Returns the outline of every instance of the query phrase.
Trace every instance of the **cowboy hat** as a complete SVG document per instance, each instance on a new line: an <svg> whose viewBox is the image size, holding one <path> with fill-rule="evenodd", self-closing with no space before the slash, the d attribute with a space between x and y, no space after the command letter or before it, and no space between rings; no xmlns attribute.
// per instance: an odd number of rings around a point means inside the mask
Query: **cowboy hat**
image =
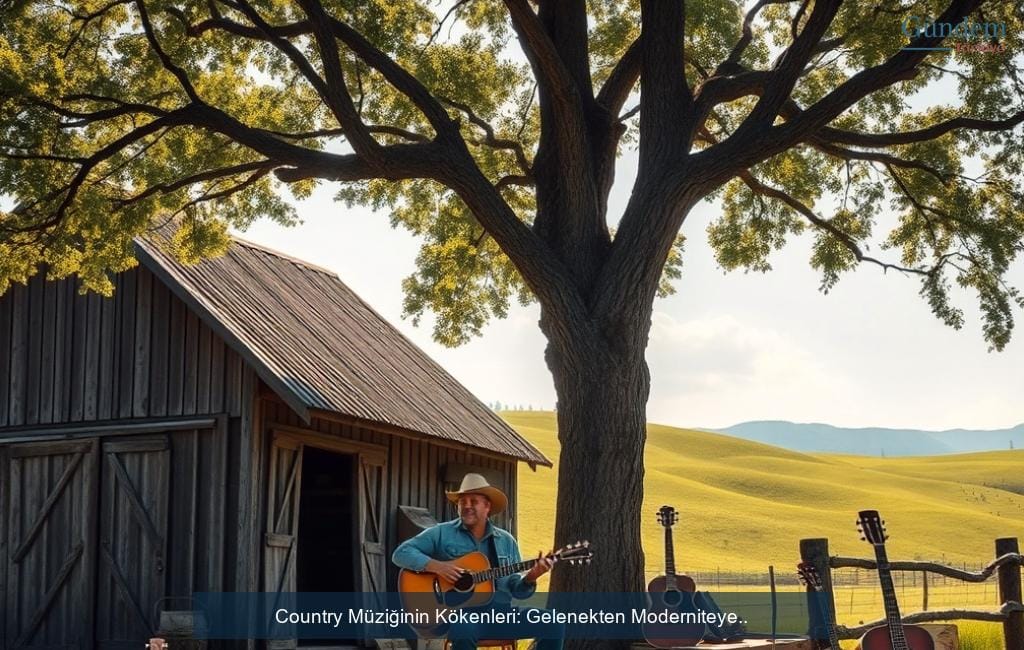
<svg viewBox="0 0 1024 650"><path fill-rule="evenodd" d="M505 494L500 490L490 485L482 475L474 473L468 473L464 477L458 491L446 492L448 500L456 504L463 494L480 494L486 496L491 504L490 515L500 514L506 509L508 500Z"/></svg>

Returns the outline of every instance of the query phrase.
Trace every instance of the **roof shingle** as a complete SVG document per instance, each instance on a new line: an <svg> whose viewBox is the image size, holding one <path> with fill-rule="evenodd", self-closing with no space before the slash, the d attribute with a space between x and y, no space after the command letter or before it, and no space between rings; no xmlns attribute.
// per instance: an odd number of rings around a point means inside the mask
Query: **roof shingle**
<svg viewBox="0 0 1024 650"><path fill-rule="evenodd" d="M165 236L136 240L139 259L205 319L212 319L228 340L253 365L260 377L308 421L310 408L329 411L499 453L528 462L551 466L550 461L346 286L333 272L237 238L224 256L187 267L177 262L163 244Z"/></svg>

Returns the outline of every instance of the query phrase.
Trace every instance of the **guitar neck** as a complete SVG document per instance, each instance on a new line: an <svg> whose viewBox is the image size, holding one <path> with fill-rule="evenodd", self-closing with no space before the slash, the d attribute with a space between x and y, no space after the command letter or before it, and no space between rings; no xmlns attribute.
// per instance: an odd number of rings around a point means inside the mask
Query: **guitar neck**
<svg viewBox="0 0 1024 650"><path fill-rule="evenodd" d="M877 561L877 568L881 586L886 617L892 643L894 650L909 650L904 633L903 626L886 552L884 545L880 544L874 547Z"/></svg>
<svg viewBox="0 0 1024 650"><path fill-rule="evenodd" d="M827 594L823 589L816 589L818 594L829 642L830 649L835 650L840 650L840 644L838 639L835 620Z"/></svg>
<svg viewBox="0 0 1024 650"><path fill-rule="evenodd" d="M676 576L674 558L674 547L671 526L665 526L665 541L666 583L667 588L671 590L676 589Z"/></svg>
<svg viewBox="0 0 1024 650"><path fill-rule="evenodd" d="M482 571L473 574L473 581L477 584L483 583L498 578L530 570L538 561L536 558L531 560L525 561L504 566L495 567Z"/></svg>

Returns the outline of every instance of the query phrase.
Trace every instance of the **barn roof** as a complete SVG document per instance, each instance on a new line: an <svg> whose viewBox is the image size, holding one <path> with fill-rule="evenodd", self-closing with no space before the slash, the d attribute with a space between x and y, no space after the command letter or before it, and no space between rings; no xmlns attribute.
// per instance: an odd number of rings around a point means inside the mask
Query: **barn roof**
<svg viewBox="0 0 1024 650"><path fill-rule="evenodd" d="M135 240L139 259L250 363L262 379L307 422L315 410L328 411L498 453L535 464L552 465L547 458L353 292L333 272L235 237L226 255L190 267L178 263L162 244L167 239L159 235Z"/></svg>

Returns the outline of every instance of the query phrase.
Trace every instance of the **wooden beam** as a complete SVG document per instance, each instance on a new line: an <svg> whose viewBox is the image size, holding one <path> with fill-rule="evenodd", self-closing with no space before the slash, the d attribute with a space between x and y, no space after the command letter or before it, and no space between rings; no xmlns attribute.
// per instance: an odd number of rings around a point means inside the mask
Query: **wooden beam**
<svg viewBox="0 0 1024 650"><path fill-rule="evenodd" d="M314 408L310 410L311 417L352 425L382 433L412 440L423 441L442 447L471 453L508 462L521 462L530 463L529 460L466 444L452 441L396 426L329 411ZM544 466L551 467L551 463Z"/></svg>

